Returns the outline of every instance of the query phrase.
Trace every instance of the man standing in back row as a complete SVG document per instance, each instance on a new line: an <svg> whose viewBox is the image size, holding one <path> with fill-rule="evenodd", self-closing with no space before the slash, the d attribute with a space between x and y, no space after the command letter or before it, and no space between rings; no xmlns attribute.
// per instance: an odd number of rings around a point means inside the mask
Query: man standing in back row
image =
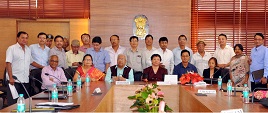
<svg viewBox="0 0 268 113"><path fill-rule="evenodd" d="M131 36L129 39L130 44L131 48L126 49L124 53L127 58L127 66L131 67L133 69L134 73L134 80L137 81L141 81L142 71L143 70L142 67L142 51L138 48L138 44L139 40L137 36Z"/></svg>
<svg viewBox="0 0 268 113"><path fill-rule="evenodd" d="M185 49L189 51L190 53L190 58L189 63L191 61L193 53L191 49L192 48L190 48L186 46L187 38L185 35L180 35L178 38L179 47L173 49L173 51L172 51L174 55L174 61L175 65L177 65L182 62L181 55L181 51Z"/></svg>
<svg viewBox="0 0 268 113"><path fill-rule="evenodd" d="M120 41L119 36L117 35L112 35L110 38L111 46L105 48L106 51L108 51L111 61L110 67L111 66L113 66L117 64L117 58L119 54L123 54L126 48L119 45Z"/></svg>
<svg viewBox="0 0 268 113"><path fill-rule="evenodd" d="M18 93L19 94L23 94L26 99L28 96L22 85L21 86L20 82L25 86L29 93L30 86L29 81L29 73L30 65L32 65L38 68L42 68L42 66L33 61L31 54L31 50L30 49L27 45L28 41L28 35L26 32L22 31L20 31L17 35L17 39L16 37L17 42L16 44L9 46L6 52L6 71L7 69L6 75L8 82L10 85L14 85ZM10 89L9 85L8 87L7 95L8 105L10 105L16 103L17 99L18 98L13 99ZM14 80L16 79L12 77L14 76L19 80Z"/></svg>
<svg viewBox="0 0 268 113"><path fill-rule="evenodd" d="M263 88L267 88L267 84L268 68L268 51L266 47L264 46L263 45L264 41L264 37L262 33L256 33L254 37L254 40L255 46L251 51L251 59L249 59L250 61L250 76L251 86L251 90L252 92L255 88L259 87ZM254 81L252 74L252 72L257 71L262 69L264 69L263 77L260 79L262 80Z"/></svg>

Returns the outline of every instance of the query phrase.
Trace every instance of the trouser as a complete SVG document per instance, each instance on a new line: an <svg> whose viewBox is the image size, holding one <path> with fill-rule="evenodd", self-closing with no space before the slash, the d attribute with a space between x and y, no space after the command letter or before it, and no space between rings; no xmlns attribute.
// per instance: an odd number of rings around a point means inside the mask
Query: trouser
<svg viewBox="0 0 268 113"><path fill-rule="evenodd" d="M23 84L24 85L27 91L28 92L29 92L30 86L30 84L28 83L22 83L22 84L18 83L15 82L14 85L18 93L19 94L23 94L25 99L29 97L28 96L25 90L22 85ZM8 106L16 103L17 102L17 98L15 99L13 99L9 86L8 84L7 93L8 96L7 97L7 102Z"/></svg>
<svg viewBox="0 0 268 113"><path fill-rule="evenodd" d="M65 75L67 79L68 82L68 78L69 79L73 80L73 77L77 68L75 67L70 67L65 69L63 68Z"/></svg>
<svg viewBox="0 0 268 113"><path fill-rule="evenodd" d="M222 81L223 83L227 83L230 78L229 69L227 68L221 68L221 73Z"/></svg>
<svg viewBox="0 0 268 113"><path fill-rule="evenodd" d="M141 81L142 76L142 72L140 71L135 71L134 74L134 81Z"/></svg>
<svg viewBox="0 0 268 113"><path fill-rule="evenodd" d="M30 84L32 88L30 88L30 95L32 96L40 92L41 92L41 88L42 84L37 81L37 80L41 81L42 83L41 72L42 74L42 69L34 69L30 71L30 76L32 76L36 79L38 79L36 80L30 79Z"/></svg>
<svg viewBox="0 0 268 113"><path fill-rule="evenodd" d="M255 82L251 82L251 91L252 91L256 88L267 88L267 82L266 84L262 84L262 83L255 84ZM255 91L257 91L256 89Z"/></svg>

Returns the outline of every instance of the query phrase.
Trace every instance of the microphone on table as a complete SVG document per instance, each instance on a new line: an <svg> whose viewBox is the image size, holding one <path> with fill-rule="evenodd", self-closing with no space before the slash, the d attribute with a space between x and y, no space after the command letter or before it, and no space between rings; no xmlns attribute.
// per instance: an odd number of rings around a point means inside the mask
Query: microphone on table
<svg viewBox="0 0 268 113"><path fill-rule="evenodd" d="M209 77L211 78L205 78L203 79L209 81L210 79L210 85L212 85L212 81L216 81L217 79L218 78L213 78ZM212 76L213 76L221 69L219 69L215 72L214 72Z"/></svg>
<svg viewBox="0 0 268 113"><path fill-rule="evenodd" d="M222 81L229 73L229 72L227 73L224 75L223 74ZM222 85L221 86L220 90L223 90Z"/></svg>
<svg viewBox="0 0 268 113"><path fill-rule="evenodd" d="M63 86L61 80L57 77L54 76L47 73L44 74L47 76L51 76L55 78L59 81L60 81L62 92L63 90L63 94L64 96L64 91Z"/></svg>
<svg viewBox="0 0 268 113"><path fill-rule="evenodd" d="M71 79L72 80L73 80L73 76L67 71L62 67L62 68L64 72L64 74L65 72L67 76L68 75ZM70 67L66 68L72 70L74 70Z"/></svg>
<svg viewBox="0 0 268 113"><path fill-rule="evenodd" d="M43 82L39 80L32 76L29 76L30 79L38 81L40 84L41 82L41 87L45 88L48 92L49 96L48 94L49 101L50 99L50 92L48 88L48 86L47 88L44 84L43 86Z"/></svg>
<svg viewBox="0 0 268 113"><path fill-rule="evenodd" d="M13 78L14 79L18 81L19 81L19 82L23 87L26 93L29 98L29 112L32 112L31 103L31 98L23 83L15 76L12 76Z"/></svg>

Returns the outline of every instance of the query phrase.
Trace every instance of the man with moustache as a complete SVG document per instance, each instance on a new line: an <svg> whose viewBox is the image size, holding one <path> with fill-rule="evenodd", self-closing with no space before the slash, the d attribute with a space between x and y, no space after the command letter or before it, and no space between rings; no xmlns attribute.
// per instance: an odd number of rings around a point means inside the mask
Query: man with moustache
<svg viewBox="0 0 268 113"><path fill-rule="evenodd" d="M27 45L28 41L28 35L26 32L22 31L21 31L19 32L18 32L16 40L17 40L17 43L13 45L9 46L6 52L6 70L7 70L6 74L7 82L15 87L19 95L20 94L24 94L24 98L27 98L28 96L22 85L19 83L21 82L29 92L30 87L29 80L29 75L30 65L34 65L33 66L38 68L42 68L42 66L33 61L31 54L31 50L30 49ZM8 85L7 92L7 100L8 105L10 105L16 103L17 99L13 99L10 89L10 88ZM18 80L16 80L12 77L15 76L16 76Z"/></svg>
<svg viewBox="0 0 268 113"><path fill-rule="evenodd" d="M58 66L64 68L65 70L68 66L67 67L66 55L64 49L62 48L63 46L64 40L62 36L58 35L54 37L55 48L54 46L51 50L50 48L49 55L49 56L56 55L57 55L59 59L59 63Z"/></svg>
<svg viewBox="0 0 268 113"><path fill-rule="evenodd" d="M112 35L110 38L111 46L105 48L105 50L109 52L110 57L111 61L111 64L110 65L112 66L117 64L117 58L119 54L123 54L126 48L119 45L120 40L118 35Z"/></svg>

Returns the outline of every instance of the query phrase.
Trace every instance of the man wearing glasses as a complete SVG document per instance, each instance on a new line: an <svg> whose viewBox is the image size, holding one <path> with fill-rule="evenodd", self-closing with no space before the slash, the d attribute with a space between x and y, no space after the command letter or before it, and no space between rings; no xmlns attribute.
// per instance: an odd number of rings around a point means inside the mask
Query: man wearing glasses
<svg viewBox="0 0 268 113"><path fill-rule="evenodd" d="M85 53L87 49L91 47L91 38L89 34L85 33L81 35L81 40L83 44L79 49L81 51Z"/></svg>
<svg viewBox="0 0 268 113"><path fill-rule="evenodd" d="M53 84L62 85L59 83L63 82L67 82L67 79L62 68L60 67L58 67L59 59L58 61L58 56L56 55L52 55L51 57L50 55L49 61L49 65L44 67L42 70L41 78L42 78L43 83L41 88L44 89L47 87L52 87ZM62 81L59 81L60 80Z"/></svg>

